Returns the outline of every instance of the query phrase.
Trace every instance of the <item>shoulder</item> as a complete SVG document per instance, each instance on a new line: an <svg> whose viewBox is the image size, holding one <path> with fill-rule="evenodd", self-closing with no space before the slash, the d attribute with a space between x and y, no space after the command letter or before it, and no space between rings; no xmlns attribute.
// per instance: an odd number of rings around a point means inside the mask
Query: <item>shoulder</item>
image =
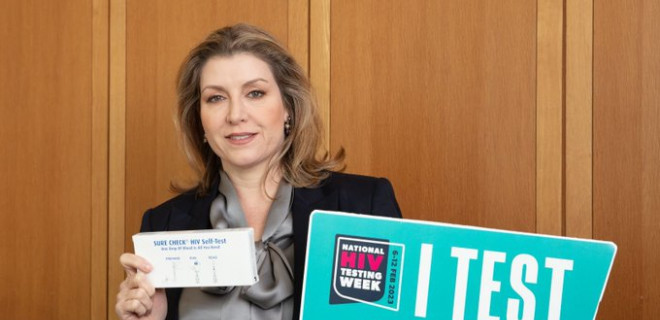
<svg viewBox="0 0 660 320"><path fill-rule="evenodd" d="M149 231L162 231L170 229L173 222L174 222L187 218L198 204L210 196L200 197L198 196L195 190L191 190L182 193L146 211L143 216L141 230L142 232Z"/></svg>
<svg viewBox="0 0 660 320"><path fill-rule="evenodd" d="M177 195L158 205L150 209L149 212L165 212L169 211L173 208L179 208L183 209L192 205L195 201L199 200L199 198L194 190L190 190L192 191L187 191Z"/></svg>
<svg viewBox="0 0 660 320"><path fill-rule="evenodd" d="M393 187L389 180L385 178L335 172L332 172L330 176L321 183L320 187L325 189L325 193L329 193L338 191L342 194L344 198L351 199L391 198L395 199Z"/></svg>
<svg viewBox="0 0 660 320"><path fill-rule="evenodd" d="M317 197L325 197L337 193L341 194L345 197L356 198L362 198L367 197L381 189L386 188L392 189L390 182L387 179L361 175L336 172L331 171L327 177L316 185L297 189L297 191L302 192L308 200L313 201Z"/></svg>
<svg viewBox="0 0 660 320"><path fill-rule="evenodd" d="M401 216L400 210L396 199L392 185L388 179L361 175L331 172L328 178L322 181L318 187L306 190L316 190L302 196L310 195L312 199L320 194L324 197L333 199L335 196L338 201L338 206L335 210L362 213L375 213L386 216Z"/></svg>
<svg viewBox="0 0 660 320"><path fill-rule="evenodd" d="M370 189L378 187L380 185L391 185L389 181L385 178L374 177L361 175L344 173L336 172L331 172L328 178L327 178L320 183L319 187L324 188L353 188Z"/></svg>

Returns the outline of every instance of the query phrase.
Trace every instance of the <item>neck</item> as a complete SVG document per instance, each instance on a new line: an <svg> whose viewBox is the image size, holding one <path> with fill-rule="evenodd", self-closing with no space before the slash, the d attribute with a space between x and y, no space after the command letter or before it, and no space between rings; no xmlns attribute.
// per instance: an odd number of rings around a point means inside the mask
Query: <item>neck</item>
<svg viewBox="0 0 660 320"><path fill-rule="evenodd" d="M240 198L273 198L276 194L280 182L282 178L281 170L277 167L269 171L267 167L260 170L245 170L238 168L224 167L223 169L231 181Z"/></svg>

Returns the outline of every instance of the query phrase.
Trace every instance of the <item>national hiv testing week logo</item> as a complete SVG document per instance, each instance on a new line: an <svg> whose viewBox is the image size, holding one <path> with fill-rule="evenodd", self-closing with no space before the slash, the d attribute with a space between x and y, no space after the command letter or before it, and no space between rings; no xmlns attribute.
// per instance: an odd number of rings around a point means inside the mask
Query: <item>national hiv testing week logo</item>
<svg viewBox="0 0 660 320"><path fill-rule="evenodd" d="M399 305L405 245L397 243L392 243L387 240L366 238L343 235L336 235L332 283L330 295L330 304L337 304L359 302L382 308L398 311Z"/></svg>

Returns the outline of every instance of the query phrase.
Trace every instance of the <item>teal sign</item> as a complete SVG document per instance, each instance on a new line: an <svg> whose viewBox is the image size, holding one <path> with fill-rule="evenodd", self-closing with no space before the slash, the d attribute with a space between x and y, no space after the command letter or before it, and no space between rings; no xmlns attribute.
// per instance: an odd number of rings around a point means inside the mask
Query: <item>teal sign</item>
<svg viewBox="0 0 660 320"><path fill-rule="evenodd" d="M617 246L610 242L566 238L411 220L382 218L334 212L315 211L311 217L302 303L301 319L381 319L522 320L545 319L549 320L594 319L611 269Z"/></svg>

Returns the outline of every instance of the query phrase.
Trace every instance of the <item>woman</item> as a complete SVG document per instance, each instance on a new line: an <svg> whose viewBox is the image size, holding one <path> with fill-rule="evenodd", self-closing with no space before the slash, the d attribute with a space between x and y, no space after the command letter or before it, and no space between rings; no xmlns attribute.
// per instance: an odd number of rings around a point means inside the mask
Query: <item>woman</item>
<svg viewBox="0 0 660 320"><path fill-rule="evenodd" d="M301 68L272 36L253 26L240 24L215 31L207 39L192 50L179 71L178 92L178 123L187 157L200 176L198 186L144 213L141 232L219 228L252 227L254 231L260 281L251 287L219 288L154 289L138 270L148 274L152 267L143 258L129 253L122 254L120 261L127 273L117 296L116 313L123 319L297 319L299 314L309 218L311 211L319 209L397 217L401 216L391 185L387 180L339 173L331 171L341 164L343 151L333 158L326 155L321 158L316 156L322 142L321 124L307 78Z"/></svg>

